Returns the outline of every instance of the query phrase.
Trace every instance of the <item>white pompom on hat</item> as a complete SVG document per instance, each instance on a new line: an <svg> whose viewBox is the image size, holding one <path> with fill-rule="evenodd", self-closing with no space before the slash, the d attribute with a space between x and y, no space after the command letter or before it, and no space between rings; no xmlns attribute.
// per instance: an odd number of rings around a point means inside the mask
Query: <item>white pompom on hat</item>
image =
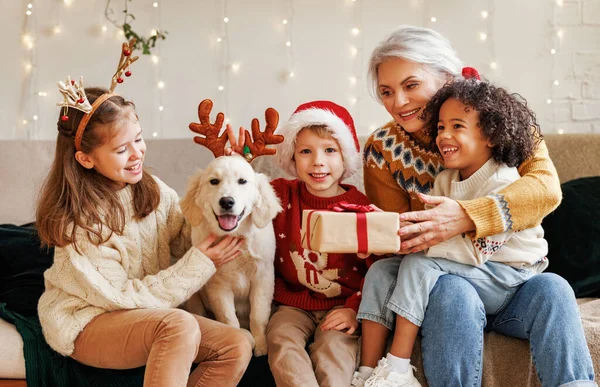
<svg viewBox="0 0 600 387"><path fill-rule="evenodd" d="M277 158L280 166L289 174L297 177L294 158L296 138L298 134L303 128L316 125L325 125L331 132L333 138L337 140L341 148L345 170L341 180L350 177L361 167L362 161L359 142L353 120L350 114L345 108L330 101L312 101L299 106L291 116L289 120L277 130L277 134L283 135L285 139L283 143L277 145Z"/></svg>

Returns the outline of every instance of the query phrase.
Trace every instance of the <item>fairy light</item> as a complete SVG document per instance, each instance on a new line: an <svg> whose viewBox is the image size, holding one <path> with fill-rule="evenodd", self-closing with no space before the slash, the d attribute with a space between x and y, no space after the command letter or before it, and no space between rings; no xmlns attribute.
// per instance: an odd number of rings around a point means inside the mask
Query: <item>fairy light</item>
<svg viewBox="0 0 600 387"><path fill-rule="evenodd" d="M107 32L108 28L107 25L102 25L101 30L102 28L102 32L105 32L103 33Z"/></svg>
<svg viewBox="0 0 600 387"><path fill-rule="evenodd" d="M22 36L22 44L26 47L27 51L24 67L27 77L25 81L25 87L28 91L29 98L24 101L25 102L21 107L19 113L21 117L31 117L31 122L26 118L21 120L22 125L26 128L25 136L28 140L34 138L37 133L37 127L39 104L38 98L33 96L44 96L44 92L39 91L37 72L37 53L36 46L37 20L36 15L33 11L35 8L35 1L31 1L26 4L25 9L25 13L27 16L23 25Z"/></svg>
<svg viewBox="0 0 600 387"><path fill-rule="evenodd" d="M233 63L231 66L231 68L232 72L237 73L238 73L240 68L240 64L238 63Z"/></svg>
<svg viewBox="0 0 600 387"><path fill-rule="evenodd" d="M551 80L553 79L549 92L550 98L545 99L548 105L552 105L554 99L556 99L556 93L560 82L557 76L557 57L556 59L557 48L560 49L562 39L564 32L558 28L558 13L563 5L563 0L555 0L553 10L552 25L553 31L550 37L551 45L550 53L552 58ZM552 119L552 125L555 129L557 125L557 108L555 104L549 108L553 109L551 113ZM558 134L562 134L562 129L557 129Z"/></svg>
<svg viewBox="0 0 600 387"><path fill-rule="evenodd" d="M60 34L61 32L61 27L58 25L57 25L53 27L53 33L56 34Z"/></svg>
<svg viewBox="0 0 600 387"><path fill-rule="evenodd" d="M479 37L480 41L488 46L489 64L489 68L494 72L491 76L495 75L495 72L498 68L498 64L496 58L496 54L494 38L494 18L495 14L494 9L494 0L487 0L487 6L480 12L483 22L485 26L485 31L479 32Z"/></svg>
<svg viewBox="0 0 600 387"><path fill-rule="evenodd" d="M564 134L564 130L563 129L559 129L558 128L557 133L560 135Z"/></svg>
<svg viewBox="0 0 600 387"><path fill-rule="evenodd" d="M229 7L228 0L223 0L222 5L221 13L219 16L221 20L220 27L221 29L216 41L220 44L216 47L219 52L218 59L219 77L217 85L215 86L218 91L222 92L220 96L220 102L223 110L228 116L229 108L229 95L230 73L236 72L235 67L239 68L240 64L236 62L236 66L230 62L229 25L231 21L228 16L229 12Z"/></svg>
<svg viewBox="0 0 600 387"><path fill-rule="evenodd" d="M347 100L351 108L351 112L357 124L360 125L361 116L360 111L361 92L364 78L361 78L362 74L362 56L364 44L364 35L359 32L363 30L363 6L364 0L360 0L350 3L352 10L351 14L352 18L351 23L356 27L351 30L352 42L350 46L350 55L352 62L352 72L348 77L349 87Z"/></svg>
<svg viewBox="0 0 600 387"><path fill-rule="evenodd" d="M154 65L155 80L157 81L156 98L156 102L158 106L158 126L153 133L153 137L156 138L163 135L164 117L163 110L164 112L163 97L164 82L162 80L162 67L159 60L161 52L161 40L157 38L155 47L153 49L153 55L151 56L151 60ZM153 36L158 35L158 31L162 31L162 7L158 7L158 3L154 1L153 6L155 10L154 17L154 25L157 27L151 31Z"/></svg>
<svg viewBox="0 0 600 387"><path fill-rule="evenodd" d="M430 21L431 19L431 23L432 21L433 23L437 22L437 18L435 17L431 17Z"/></svg>
<svg viewBox="0 0 600 387"><path fill-rule="evenodd" d="M287 5L287 17L283 19L284 31L284 36L286 49L287 63L287 79L295 78L295 74L294 70L295 64L292 46L293 38L293 25L295 9L293 0L288 0Z"/></svg>

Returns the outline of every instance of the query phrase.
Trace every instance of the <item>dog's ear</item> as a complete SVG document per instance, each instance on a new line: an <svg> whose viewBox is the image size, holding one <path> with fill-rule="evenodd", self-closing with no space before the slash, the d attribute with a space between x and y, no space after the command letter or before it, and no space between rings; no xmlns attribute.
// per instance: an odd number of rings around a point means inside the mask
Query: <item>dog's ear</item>
<svg viewBox="0 0 600 387"><path fill-rule="evenodd" d="M253 206L252 215L252 220L255 226L259 228L263 228L276 217L277 214L282 211L280 201L271 185L267 176L260 173L256 173L256 177L258 193L257 199Z"/></svg>
<svg viewBox="0 0 600 387"><path fill-rule="evenodd" d="M202 178L203 170L198 170L195 174L190 177L188 184L188 188L185 195L181 200L180 204L183 214L190 224L192 226L197 226L201 223L203 216L203 211L196 203L196 198L201 195Z"/></svg>

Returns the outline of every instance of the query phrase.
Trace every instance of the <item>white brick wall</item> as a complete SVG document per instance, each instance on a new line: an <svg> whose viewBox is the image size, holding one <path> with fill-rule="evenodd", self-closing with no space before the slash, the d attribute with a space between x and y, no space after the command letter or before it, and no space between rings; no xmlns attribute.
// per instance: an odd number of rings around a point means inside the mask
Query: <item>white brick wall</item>
<svg viewBox="0 0 600 387"><path fill-rule="evenodd" d="M593 132L600 133L600 1L596 0L565 1L557 9L556 17L557 27L563 31L564 35L560 42L560 49L556 56L554 73L560 85L554 86L553 95L553 118L556 131L571 132Z"/></svg>

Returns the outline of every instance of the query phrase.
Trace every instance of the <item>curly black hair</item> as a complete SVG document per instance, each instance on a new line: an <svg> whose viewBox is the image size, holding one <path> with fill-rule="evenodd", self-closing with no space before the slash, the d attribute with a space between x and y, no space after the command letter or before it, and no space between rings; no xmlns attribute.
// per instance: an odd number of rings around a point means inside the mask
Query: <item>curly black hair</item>
<svg viewBox="0 0 600 387"><path fill-rule="evenodd" d="M494 145L492 156L497 162L504 163L511 167L518 166L533 154L542 137L534 112L528 108L526 100L518 94L510 94L507 90L493 85L486 81L478 81L473 79L457 80L441 88L432 98L425 108L422 117L426 117L426 124L425 129L431 135L434 148L435 146L440 108L447 99L454 98L460 101L469 108L473 109L479 113L479 126L484 137Z"/></svg>

